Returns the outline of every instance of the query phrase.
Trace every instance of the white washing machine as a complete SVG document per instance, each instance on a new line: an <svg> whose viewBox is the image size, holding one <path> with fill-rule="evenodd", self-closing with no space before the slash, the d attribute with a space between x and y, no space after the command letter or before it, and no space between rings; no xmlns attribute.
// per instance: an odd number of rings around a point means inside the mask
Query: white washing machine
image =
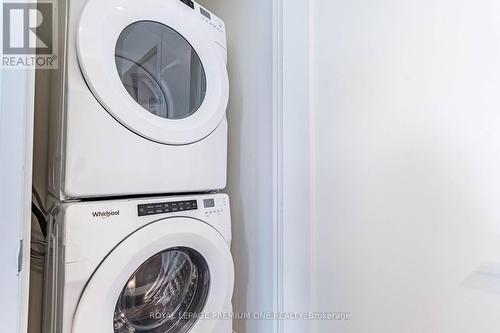
<svg viewBox="0 0 500 333"><path fill-rule="evenodd" d="M46 273L44 333L131 333L162 333L166 332L187 333L232 333L231 305L234 277L233 263L230 251L231 229L229 199L224 193L198 196L57 204L53 211L48 240L48 249Z"/></svg>
<svg viewBox="0 0 500 333"><path fill-rule="evenodd" d="M191 0L58 0L60 65L58 70L50 71L52 92L51 100L49 170L48 183L49 191L60 200L113 196L162 193L199 192L224 188L226 184L227 140L227 127L226 112L229 90L226 62L226 35L223 21Z"/></svg>

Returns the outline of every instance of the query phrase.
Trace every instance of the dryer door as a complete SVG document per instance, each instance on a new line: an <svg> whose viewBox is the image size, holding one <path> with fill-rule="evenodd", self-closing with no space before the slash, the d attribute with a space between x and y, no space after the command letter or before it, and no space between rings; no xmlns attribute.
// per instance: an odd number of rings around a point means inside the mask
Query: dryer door
<svg viewBox="0 0 500 333"><path fill-rule="evenodd" d="M228 79L225 61L218 46L210 36L210 28L192 8L177 0L151 0L133 1L111 0L88 0L84 8L80 19L77 36L77 51L80 67L88 86L104 108L118 121L135 133L156 142L173 145L189 144L200 140L212 133L224 117L228 100Z"/></svg>
<svg viewBox="0 0 500 333"><path fill-rule="evenodd" d="M211 333L218 319L207 314L226 312L231 301L234 278L233 262L228 246L222 236L213 228L201 221L189 218L171 218L154 222L131 235L113 250L100 265L91 278L80 299L74 319L72 332L77 333L99 332L130 333L162 333L166 332L189 333Z"/></svg>

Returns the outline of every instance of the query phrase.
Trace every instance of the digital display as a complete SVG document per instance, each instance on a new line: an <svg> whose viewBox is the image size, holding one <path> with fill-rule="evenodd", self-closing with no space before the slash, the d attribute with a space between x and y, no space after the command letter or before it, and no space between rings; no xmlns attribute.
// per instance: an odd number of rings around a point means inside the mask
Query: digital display
<svg viewBox="0 0 500 333"><path fill-rule="evenodd" d="M200 11L202 15L206 17L210 20L211 18L211 14L207 11L201 7L200 6Z"/></svg>
<svg viewBox="0 0 500 333"><path fill-rule="evenodd" d="M204 208L211 208L215 207L215 203L214 199L205 199L203 200Z"/></svg>

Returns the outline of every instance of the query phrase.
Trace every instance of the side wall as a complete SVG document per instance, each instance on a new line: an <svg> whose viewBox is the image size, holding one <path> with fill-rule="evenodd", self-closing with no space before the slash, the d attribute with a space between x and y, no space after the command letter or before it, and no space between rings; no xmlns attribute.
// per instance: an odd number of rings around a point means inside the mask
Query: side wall
<svg viewBox="0 0 500 333"><path fill-rule="evenodd" d="M248 0L206 0L199 3L225 20L228 37L228 67L230 79L230 101L228 110L229 132L229 174L227 191L231 197L233 230L233 246L232 251L236 268L236 282L233 303L235 312L273 312L273 132L272 57L273 53L272 18L272 0ZM273 322L269 320L236 320L234 329L239 333L271 333L273 328Z"/></svg>
<svg viewBox="0 0 500 333"><path fill-rule="evenodd" d="M473 332L494 333L499 328L500 206L500 2L492 0L337 0L325 1L315 0L314 5L313 37L314 91L316 125L315 192L315 306L318 311L352 311L352 321L319 321L315 332L371 333L420 332L464 333Z"/></svg>

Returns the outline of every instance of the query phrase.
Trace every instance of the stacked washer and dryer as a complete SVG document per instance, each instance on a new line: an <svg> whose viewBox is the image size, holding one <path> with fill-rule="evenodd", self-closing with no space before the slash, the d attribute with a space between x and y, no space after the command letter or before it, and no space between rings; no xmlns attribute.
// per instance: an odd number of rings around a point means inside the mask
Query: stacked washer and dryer
<svg viewBox="0 0 500 333"><path fill-rule="evenodd" d="M233 331L230 317L234 275L233 263L230 251L231 229L229 198L220 192L226 185L228 77L226 67L226 40L224 22L192 0L67 0L57 2L60 53L59 68L51 73L51 100L48 191L53 198L49 227L45 286L44 333L229 333Z"/></svg>

